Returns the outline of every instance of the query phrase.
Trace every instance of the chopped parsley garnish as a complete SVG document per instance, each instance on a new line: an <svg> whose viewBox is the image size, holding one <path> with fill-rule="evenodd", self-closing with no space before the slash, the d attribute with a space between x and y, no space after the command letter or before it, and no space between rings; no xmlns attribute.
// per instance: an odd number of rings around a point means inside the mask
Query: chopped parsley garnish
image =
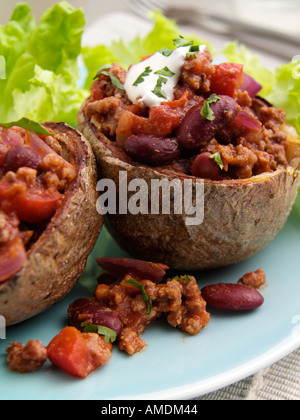
<svg viewBox="0 0 300 420"><path fill-rule="evenodd" d="M214 121L215 119L214 112L211 110L210 105L211 103L215 103L220 99L216 94L212 94L207 100L204 100L203 105L203 106L200 112L201 116L210 121Z"/></svg>
<svg viewBox="0 0 300 420"><path fill-rule="evenodd" d="M107 70L113 67L112 64L105 64L103 65L98 69L94 78L94 80L98 78L97 77L101 74L103 70Z"/></svg>
<svg viewBox="0 0 300 420"><path fill-rule="evenodd" d="M216 153L210 156L209 158L215 161L219 166L222 171L224 169L224 167L221 156L219 152L216 152Z"/></svg>
<svg viewBox="0 0 300 420"><path fill-rule="evenodd" d="M101 74L102 74L109 77L111 80L112 84L121 90L125 90L125 89L122 83L119 81L117 77L107 71L107 69L109 69L113 67L111 64L105 64L99 68L94 78L94 80Z"/></svg>
<svg viewBox="0 0 300 420"><path fill-rule="evenodd" d="M193 45L192 47L191 45L189 52L187 54L187 58L190 58L191 57L195 59L197 58L196 53L197 51L198 53L200 49L199 45Z"/></svg>
<svg viewBox="0 0 300 420"><path fill-rule="evenodd" d="M162 89L162 85L167 83L167 78L160 76L158 79L157 83L153 91L152 92L157 96L161 98L163 98L167 99L167 97L165 93L164 93Z"/></svg>
<svg viewBox="0 0 300 420"><path fill-rule="evenodd" d="M187 54L187 58L192 58L196 59L197 57L195 52L188 52Z"/></svg>
<svg viewBox="0 0 300 420"><path fill-rule="evenodd" d="M170 70L166 65L164 68L153 73L156 74L163 76L170 77L171 77L175 75L175 73Z"/></svg>
<svg viewBox="0 0 300 420"><path fill-rule="evenodd" d="M116 332L113 330L107 327L88 323L83 322L82 324L81 322L81 326L84 327L84 332L87 333L98 333L99 335L103 335L106 343L110 340L112 344L115 340L116 340L117 336Z"/></svg>
<svg viewBox="0 0 300 420"><path fill-rule="evenodd" d="M169 57L174 51L174 49L161 48L158 52L167 57Z"/></svg>
<svg viewBox="0 0 300 420"><path fill-rule="evenodd" d="M184 276L176 276L172 278L175 280L180 281L181 279L188 282L193 280L187 275Z"/></svg>
<svg viewBox="0 0 300 420"><path fill-rule="evenodd" d="M0 126L7 127L5 128L10 128L14 126L17 126L24 129L32 131L38 134L49 136L53 136L54 134L45 129L40 123L34 121L24 117L17 121L15 121L7 123L1 123L0 121Z"/></svg>
<svg viewBox="0 0 300 420"><path fill-rule="evenodd" d="M138 86L139 84L144 82L144 78L148 76L149 76L152 71L153 70L149 67L151 66L147 66L144 71L145 72L142 72L135 82L134 81L133 86Z"/></svg>
<svg viewBox="0 0 300 420"><path fill-rule="evenodd" d="M173 42L176 48L180 47L189 46L193 46L194 42L195 41L189 41L185 40L185 38L184 37L180 35L179 37L174 39Z"/></svg>
<svg viewBox="0 0 300 420"><path fill-rule="evenodd" d="M148 295L147 294L143 285L133 279L129 279L125 280L125 283L131 284L140 289L141 293L146 305L146 314L147 316L151 313L152 309L152 302Z"/></svg>
<svg viewBox="0 0 300 420"><path fill-rule="evenodd" d="M194 41L190 41L185 39L184 37L180 35L179 37L173 40L174 46L177 48L173 49L161 48L158 52L167 57L169 57L175 50L176 49L180 47L185 47L190 46L189 52L187 53L187 57L189 58L191 57L196 58L196 56L195 52L199 52L199 45L194 45Z"/></svg>

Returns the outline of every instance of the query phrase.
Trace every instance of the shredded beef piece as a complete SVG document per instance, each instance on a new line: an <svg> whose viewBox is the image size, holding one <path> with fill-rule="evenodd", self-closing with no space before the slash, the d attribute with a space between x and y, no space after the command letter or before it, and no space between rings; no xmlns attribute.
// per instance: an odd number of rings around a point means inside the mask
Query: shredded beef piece
<svg viewBox="0 0 300 420"><path fill-rule="evenodd" d="M247 286L257 289L258 289L264 285L265 285L266 281L266 277L265 273L262 269L258 269L257 271L245 274L239 281L238 283Z"/></svg>
<svg viewBox="0 0 300 420"><path fill-rule="evenodd" d="M272 107L262 107L259 113L259 120L263 123L266 128L271 129L275 132L278 128L280 126L285 122L286 118L286 114L284 110L283 109L279 109Z"/></svg>
<svg viewBox="0 0 300 420"><path fill-rule="evenodd" d="M242 179L252 177L253 169L256 164L258 160L256 154L247 148L241 145L236 146L236 147L231 144L227 146L221 145L217 146L216 151L220 153L221 155L225 171L228 171L229 166L233 166L235 170L236 176Z"/></svg>
<svg viewBox="0 0 300 420"><path fill-rule="evenodd" d="M129 354L133 354L138 351L144 348L146 344L139 337L153 320L165 314L170 325L181 328L185 332L189 334L196 334L208 324L210 317L206 310L206 304L202 297L195 278L190 276L187 282L186 277L181 277L179 281L174 279L168 279L166 283L157 284L149 280L143 280L138 282L144 286L147 296L151 299L152 305L152 309L150 314L146 315L146 304L140 291L136 286L125 282L133 276L127 275L123 280L111 285L101 284L96 289L95 296L103 308L108 308L118 313L122 319L123 329L119 341L119 348L125 351Z"/></svg>
<svg viewBox="0 0 300 420"><path fill-rule="evenodd" d="M146 347L146 344L143 339L139 338L137 333L131 329L129 328L123 328L122 332L120 337L119 348L127 353L127 354L132 355L142 350Z"/></svg>
<svg viewBox="0 0 300 420"><path fill-rule="evenodd" d="M110 136L115 136L121 112L125 110L124 104L121 99L111 96L101 100L89 103L86 108L86 112L89 117L93 116L96 125L98 129Z"/></svg>
<svg viewBox="0 0 300 420"><path fill-rule="evenodd" d="M47 154L43 159L40 164L40 169L45 172L41 177L42 181L47 188L53 187L58 189L56 190L63 192L69 183L75 179L76 173L74 167L63 159L59 155L55 154Z"/></svg>
<svg viewBox="0 0 300 420"><path fill-rule="evenodd" d="M109 361L112 355L112 345L110 341L106 344L104 337L94 333L83 333L83 336L88 348L89 352L89 365L90 363L89 369L91 372L104 365Z"/></svg>
<svg viewBox="0 0 300 420"><path fill-rule="evenodd" d="M196 334L206 326L210 320L210 316L206 309L206 303L203 298L194 277L188 275L188 280L184 279L187 277L181 277L179 282L182 287L182 302L179 308L169 312L167 319L170 324L175 327L178 326L185 332L192 335Z"/></svg>
<svg viewBox="0 0 300 420"><path fill-rule="evenodd" d="M244 91L238 90L236 101L241 107L246 107L251 108L252 104L252 99L247 91Z"/></svg>
<svg viewBox="0 0 300 420"><path fill-rule="evenodd" d="M215 72L215 68L212 64L212 57L209 51L206 49L204 53L197 53L196 56L198 58L187 58L184 63L182 68L181 77L181 81L190 88L194 91L198 91L204 93L209 92L210 88L210 81L209 77Z"/></svg>
<svg viewBox="0 0 300 420"><path fill-rule="evenodd" d="M47 360L47 349L42 345L41 341L37 340L30 340L25 346L21 343L17 342L8 343L11 345L6 350L7 354L8 352L7 360L10 370L15 371L22 373L27 373L35 371L40 369L44 364Z"/></svg>

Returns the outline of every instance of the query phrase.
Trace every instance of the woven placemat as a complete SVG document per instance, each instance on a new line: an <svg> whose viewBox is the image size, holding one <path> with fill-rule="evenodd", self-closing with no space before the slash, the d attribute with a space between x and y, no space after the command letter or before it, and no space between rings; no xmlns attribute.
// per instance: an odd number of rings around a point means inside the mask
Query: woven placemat
<svg viewBox="0 0 300 420"><path fill-rule="evenodd" d="M267 368L261 371L255 375L237 383L212 393L203 396L196 399L201 400L300 400L300 349Z"/></svg>

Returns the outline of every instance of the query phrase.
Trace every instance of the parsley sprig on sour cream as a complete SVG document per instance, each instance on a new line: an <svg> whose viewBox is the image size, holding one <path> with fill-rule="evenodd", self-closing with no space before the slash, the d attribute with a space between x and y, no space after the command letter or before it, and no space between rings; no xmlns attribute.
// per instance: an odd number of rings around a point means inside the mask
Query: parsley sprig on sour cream
<svg viewBox="0 0 300 420"><path fill-rule="evenodd" d="M164 101L172 101L174 98L174 88L177 84L179 79L182 66L186 57L189 57L197 51L203 52L206 47L205 45L198 46L194 45L193 41L187 41L181 36L173 40L175 49L162 49L153 55L141 62L131 66L128 72L124 86L126 92L130 100L133 102L137 100L143 102L149 107L159 106Z"/></svg>

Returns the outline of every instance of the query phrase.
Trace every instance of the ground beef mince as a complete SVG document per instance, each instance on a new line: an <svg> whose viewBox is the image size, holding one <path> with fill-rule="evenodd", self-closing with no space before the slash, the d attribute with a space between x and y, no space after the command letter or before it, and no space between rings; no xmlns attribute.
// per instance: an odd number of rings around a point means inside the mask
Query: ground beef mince
<svg viewBox="0 0 300 420"><path fill-rule="evenodd" d="M139 149L138 144L148 136L150 146L155 143L156 151L163 151L163 146L157 147L158 143L168 138L175 141L179 139L183 123L192 126L188 133L194 133L198 130L199 139L195 140L192 134L188 134L186 140L180 142L180 156L157 160L157 164L152 158L148 165L192 175L213 179L213 175L200 172L192 173L193 162L201 153L219 154L223 169L218 173L217 180L236 179L245 179L266 172L271 172L288 165L287 154L287 135L284 129L286 116L284 111L273 107L261 98L252 96L242 88L243 76L243 66L233 63L213 64L213 59L207 48L186 55L182 65L177 83L173 90L173 100L163 100L159 105L149 106L140 97L131 102L125 89L116 86L113 78L117 78L123 86L128 73L115 62L105 73L101 72L91 87L91 95L85 106L85 113L97 130L101 131L111 142L110 146L120 150L131 161L146 164L143 159L138 160ZM234 100L234 110L230 104L231 119L220 114L221 102L229 98ZM132 138L131 142L137 145L134 155L128 156L128 150L125 146L127 139ZM199 112L195 111L197 118L186 119L192 108L199 106ZM216 110L215 115L211 115L212 109ZM162 81L162 88L166 82Z"/></svg>
<svg viewBox="0 0 300 420"><path fill-rule="evenodd" d="M7 362L10 370L19 372L20 373L27 373L35 371L40 369L44 364L47 360L47 350L42 344L40 340L29 340L26 346L18 342L12 342L6 350L8 354L7 358Z"/></svg>
<svg viewBox="0 0 300 420"><path fill-rule="evenodd" d="M143 349L146 345L143 339L139 337L144 331L147 326L154 320L164 315L171 326L180 328L182 331L192 335L198 334L209 322L210 316L206 309L206 303L203 298L194 277L190 276L183 276L176 278L169 279L164 283L157 284L149 280L139 280L138 283L143 286L145 292L151 302L151 310L147 311L147 305L144 297L139 288L132 284L132 275L127 274L122 280L109 285L100 283L95 292L95 296L100 307L118 314L121 318L123 327L119 339L119 348L131 355ZM81 319L83 317L77 314Z"/></svg>

